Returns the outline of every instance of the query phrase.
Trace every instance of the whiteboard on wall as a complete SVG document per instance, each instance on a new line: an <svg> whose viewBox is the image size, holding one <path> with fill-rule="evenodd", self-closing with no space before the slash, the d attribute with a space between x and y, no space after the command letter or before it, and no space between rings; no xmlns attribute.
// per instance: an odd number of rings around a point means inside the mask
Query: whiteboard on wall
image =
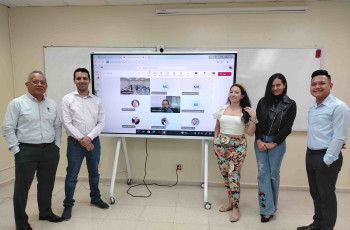
<svg viewBox="0 0 350 230"><path fill-rule="evenodd" d="M244 84L252 103L252 107L256 108L258 101L264 94L268 78L275 73L281 73L286 77L288 84L288 96L297 102L297 115L293 127L293 131L302 131L307 130L307 123L308 109L313 100L309 91L311 75L313 71L320 69L321 63L321 58L315 58L316 48L307 48L289 49L271 48L267 49L257 48L239 48L211 49L171 48L166 48L164 52L190 52L201 51L237 51L238 55L237 64L237 82ZM155 52L156 48L152 47L115 48L111 47L62 47L50 46L44 48L44 62L45 72L49 86L46 95L56 101L59 106L64 95L77 89L73 83L73 73L76 68L80 67L84 67L91 71L90 53L95 52L136 52ZM226 103L226 101L218 102L218 106Z"/></svg>
<svg viewBox="0 0 350 230"><path fill-rule="evenodd" d="M311 73L321 68L321 58L315 58L316 49L237 49L238 54L237 69L237 82L242 82L246 87L254 109L256 107L259 100L265 93L266 85L270 76L276 73L281 73L286 77L288 86L287 91L287 95L292 99L296 101L297 107L297 115L293 127L293 131L302 131L307 130L308 122L308 109L314 99L310 93Z"/></svg>

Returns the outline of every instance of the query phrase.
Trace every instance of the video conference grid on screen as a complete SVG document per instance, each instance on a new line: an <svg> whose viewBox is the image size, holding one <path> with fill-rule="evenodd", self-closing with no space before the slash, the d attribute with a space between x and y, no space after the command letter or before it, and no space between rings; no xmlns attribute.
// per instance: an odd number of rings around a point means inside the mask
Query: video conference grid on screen
<svg viewBox="0 0 350 230"><path fill-rule="evenodd" d="M237 54L233 53L193 53L173 54L169 53L163 54L96 54L91 54L93 93L103 100L106 113L106 123L103 133L117 134L164 135L199 136L213 136L216 122L212 115L220 105L225 104L228 98L229 88L233 83L235 78Z"/></svg>

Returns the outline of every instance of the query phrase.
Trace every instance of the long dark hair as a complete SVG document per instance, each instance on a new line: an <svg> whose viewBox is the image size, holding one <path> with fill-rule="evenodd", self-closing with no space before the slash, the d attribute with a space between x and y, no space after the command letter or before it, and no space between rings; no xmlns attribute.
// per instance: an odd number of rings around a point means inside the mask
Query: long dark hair
<svg viewBox="0 0 350 230"><path fill-rule="evenodd" d="M272 105L273 101L272 84L275 79L280 79L285 87L282 93L283 96L286 95L287 91L287 83L286 79L283 74L279 73L274 73L269 79L267 83L265 93L264 100L267 107L270 108Z"/></svg>
<svg viewBox="0 0 350 230"><path fill-rule="evenodd" d="M245 124L248 123L249 119L250 119L250 115L243 109L246 107L251 107L251 103L248 95L243 85L238 83L234 83L230 88L230 90L235 86L239 88L243 97L240 101L240 105L242 109L243 117L242 115L242 120ZM227 103L231 104L231 103L228 97Z"/></svg>

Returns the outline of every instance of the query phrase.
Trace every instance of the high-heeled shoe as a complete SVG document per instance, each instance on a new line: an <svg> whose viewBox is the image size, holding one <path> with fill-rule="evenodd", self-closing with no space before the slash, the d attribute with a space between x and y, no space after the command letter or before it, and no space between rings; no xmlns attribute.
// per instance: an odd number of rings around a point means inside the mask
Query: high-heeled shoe
<svg viewBox="0 0 350 230"><path fill-rule="evenodd" d="M238 208L238 216L234 216L231 214L230 218L230 222L237 222L240 218L240 212Z"/></svg>
<svg viewBox="0 0 350 230"><path fill-rule="evenodd" d="M266 216L261 214L261 222L264 223L271 221L269 220L273 218L273 215L269 215L269 217L264 217Z"/></svg>

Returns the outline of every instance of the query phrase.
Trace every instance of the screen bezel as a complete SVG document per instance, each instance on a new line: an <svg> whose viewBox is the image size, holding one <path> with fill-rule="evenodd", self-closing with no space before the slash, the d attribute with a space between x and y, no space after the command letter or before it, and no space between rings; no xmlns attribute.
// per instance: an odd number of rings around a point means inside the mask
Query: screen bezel
<svg viewBox="0 0 350 230"><path fill-rule="evenodd" d="M237 61L238 55L236 51L209 51L194 52L188 51L190 52L161 52L163 53L157 52L93 52L90 54L91 68L91 73L92 91L95 96L94 67L93 55L97 55L216 55L214 54L223 55L235 55L233 73L233 80L232 84L236 83L237 71ZM214 135L210 136L206 135L204 136L180 135L168 135L156 134L148 135L150 134L132 133L134 134L126 133L120 133L102 132L100 136L123 137L149 138L162 138L185 139L213 139Z"/></svg>

